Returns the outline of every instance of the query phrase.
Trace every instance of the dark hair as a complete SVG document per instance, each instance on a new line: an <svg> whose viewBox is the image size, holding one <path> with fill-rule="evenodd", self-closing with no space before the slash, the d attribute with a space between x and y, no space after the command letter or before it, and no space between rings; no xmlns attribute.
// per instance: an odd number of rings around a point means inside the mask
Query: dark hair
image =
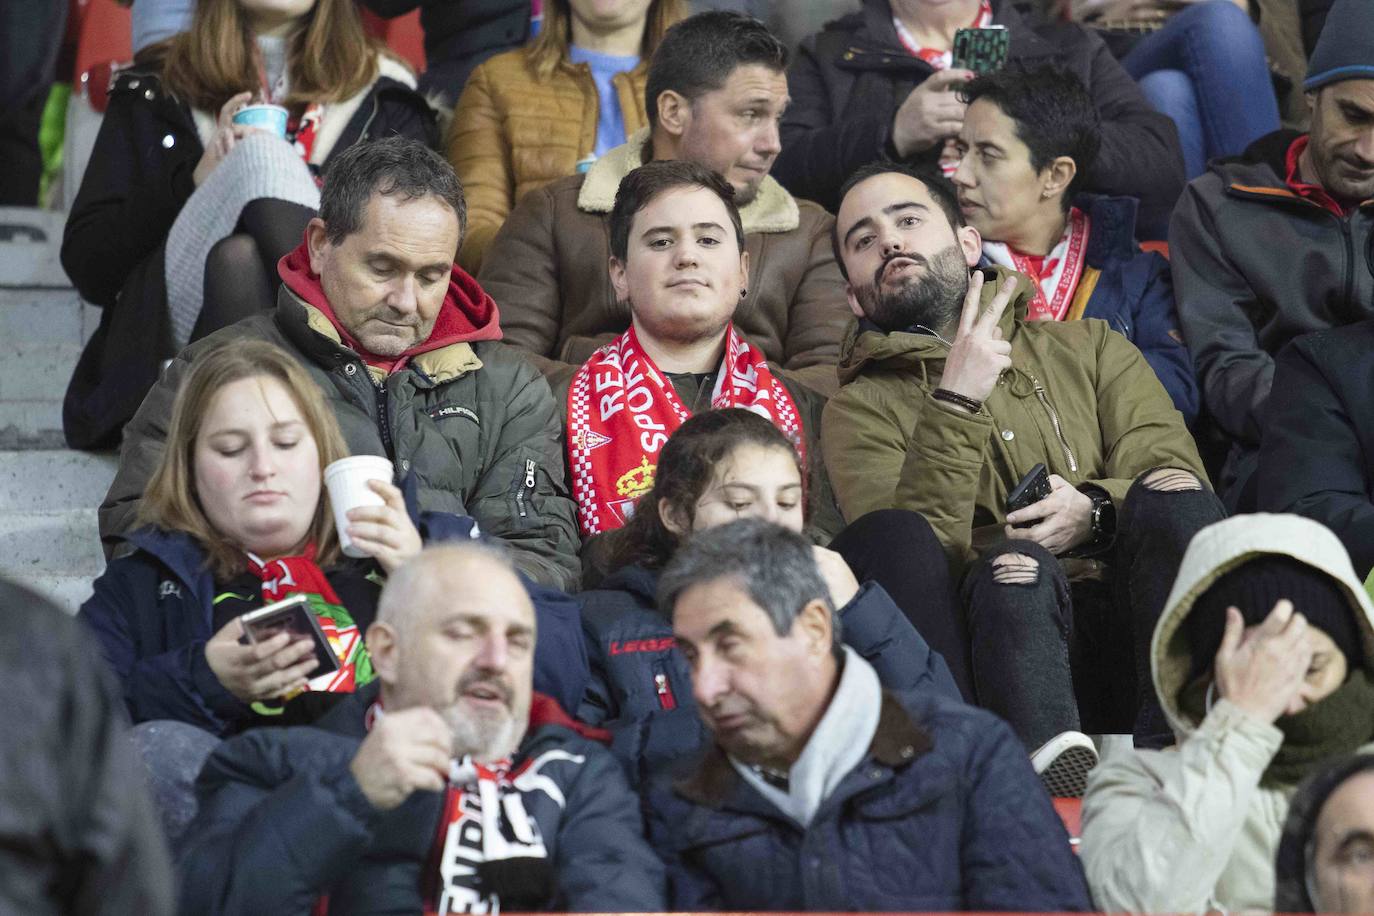
<svg viewBox="0 0 1374 916"><path fill-rule="evenodd" d="M741 254L745 248L744 234L733 187L717 173L698 163L686 160L655 160L634 169L620 181L610 219L610 245L612 255L622 263L626 260L633 216L663 193L680 188L700 188L714 192L724 205L734 229L738 247Z"/></svg>
<svg viewBox="0 0 1374 916"><path fill-rule="evenodd" d="M1057 157L1066 156L1074 160L1078 171L1060 201L1067 212L1074 192L1095 161L1100 147L1100 118L1089 93L1075 74L1049 65L1026 71L996 71L977 77L960 90L960 97L968 104L983 98L995 105L1013 122L1017 137L1028 147L1031 167L1038 173L1048 167Z"/></svg>
<svg viewBox="0 0 1374 916"><path fill-rule="evenodd" d="M329 242L336 245L362 227L365 206L374 195L392 196L397 194L411 200L433 195L449 206L458 217L460 245L467 227L467 207L461 184L448 161L421 142L403 137L392 137L355 144L336 156L325 172L321 194L320 217L324 221Z"/></svg>
<svg viewBox="0 0 1374 916"><path fill-rule="evenodd" d="M836 210L837 215L845 198L854 187L868 179L887 174L899 174L921 182L947 218L952 229L963 227L966 223L958 203L957 192L951 181L935 170L910 167L900 163L883 160L863 166L850 175L841 185ZM832 220L831 233L832 251L844 279L849 279L842 255L839 224Z"/></svg>
<svg viewBox="0 0 1374 916"><path fill-rule="evenodd" d="M605 537L611 540L609 570L616 570L635 563L653 569L661 569L679 547L680 538L663 523L659 507L662 502L678 510L689 523L693 520L695 505L712 480L717 465L738 447L749 444L786 450L792 455L805 484L805 470L793 444L771 421L744 408L726 408L701 412L688 419L672 435L659 456L652 490L640 498L630 522Z"/></svg>
<svg viewBox="0 0 1374 916"><path fill-rule="evenodd" d="M741 519L696 534L671 560L660 578L658 592L658 607L671 618L678 600L685 591L695 585L729 578L735 581L770 619L777 635L787 637L802 609L815 600L821 600L830 614L832 626L832 649L838 652L841 640L840 620L831 601L829 590L817 567L813 545L801 534L761 519Z"/></svg>
<svg viewBox="0 0 1374 916"><path fill-rule="evenodd" d="M650 126L657 124L657 100L664 91L673 90L693 102L703 94L720 89L738 66L758 64L777 71L785 71L788 61L788 49L761 21L737 12L723 11L706 11L689 17L668 30L650 60L645 91L645 106Z"/></svg>

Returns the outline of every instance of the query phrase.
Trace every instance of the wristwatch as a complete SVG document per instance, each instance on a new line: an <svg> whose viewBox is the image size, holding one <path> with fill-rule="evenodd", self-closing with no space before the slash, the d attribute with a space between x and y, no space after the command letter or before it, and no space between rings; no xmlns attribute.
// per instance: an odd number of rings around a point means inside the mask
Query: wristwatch
<svg viewBox="0 0 1374 916"><path fill-rule="evenodd" d="M1117 520L1116 508L1109 494L1099 488L1094 487L1084 493L1092 500L1091 525L1093 545L1104 546L1113 540L1116 532Z"/></svg>

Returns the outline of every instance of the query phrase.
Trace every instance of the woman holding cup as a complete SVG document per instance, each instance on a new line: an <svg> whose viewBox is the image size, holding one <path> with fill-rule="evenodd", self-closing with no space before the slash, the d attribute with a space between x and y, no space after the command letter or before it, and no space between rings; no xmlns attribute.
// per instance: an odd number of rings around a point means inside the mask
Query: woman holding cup
<svg viewBox="0 0 1374 916"><path fill-rule="evenodd" d="M389 573L421 549L421 538L385 458L348 457L337 423L312 380L288 354L266 342L234 342L198 357L175 403L165 450L141 508L146 525L129 538L137 550L111 563L78 615L98 636L103 653L119 677L132 721L177 720L221 737L263 720L276 724L312 720L337 693L350 692L373 677L362 635L375 614L378 572ZM338 669L310 679L317 666L313 641L281 633L256 643L247 642L240 619L244 612L301 593L338 658ZM333 503L354 505L338 526L322 489L327 467L346 468ZM366 563L345 562L340 547L341 534L356 556L370 558Z"/></svg>
<svg viewBox="0 0 1374 916"><path fill-rule="evenodd" d="M275 304L278 259L298 245L319 204L317 178L333 154L363 140L400 134L434 144L438 139L432 110L414 90L414 75L364 31L353 0L198 0L190 30L147 48L114 81L100 133L65 230L61 261L85 300L103 308L101 325L77 368L67 394L63 423L71 445L92 448L113 443L157 376L161 364L190 341Z"/></svg>

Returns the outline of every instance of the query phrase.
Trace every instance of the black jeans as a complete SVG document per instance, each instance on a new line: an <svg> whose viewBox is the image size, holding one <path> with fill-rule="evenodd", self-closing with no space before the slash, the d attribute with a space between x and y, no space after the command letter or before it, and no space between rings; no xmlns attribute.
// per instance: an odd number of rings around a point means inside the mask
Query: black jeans
<svg viewBox="0 0 1374 916"><path fill-rule="evenodd" d="M958 687L966 700L972 703L974 694L968 663L968 648L947 559L940 542L926 519L917 512L883 508L862 516L839 533L828 546L843 557L859 581L874 581L881 585L931 648L942 655Z"/></svg>
<svg viewBox="0 0 1374 916"><path fill-rule="evenodd" d="M37 204L43 164L38 142L41 118L54 77L54 64L63 39L68 9L67 0L0 0L0 165L0 206L33 206Z"/></svg>
<svg viewBox="0 0 1374 916"><path fill-rule="evenodd" d="M1031 751L1055 735L1068 729L1111 734L1131 729L1139 746L1162 746L1173 741L1153 688L1149 657L1151 637L1189 541L1198 530L1226 516L1219 499L1207 488L1169 491L1151 489L1138 478L1121 507L1115 541L1104 557L1108 578L1070 583L1061 562L1042 547L1027 540L1010 540L985 553L967 574L961 593L969 635L973 678L979 703L1004 717ZM1022 575L997 575L995 560L1009 554L1021 554L1033 563L1020 565Z"/></svg>

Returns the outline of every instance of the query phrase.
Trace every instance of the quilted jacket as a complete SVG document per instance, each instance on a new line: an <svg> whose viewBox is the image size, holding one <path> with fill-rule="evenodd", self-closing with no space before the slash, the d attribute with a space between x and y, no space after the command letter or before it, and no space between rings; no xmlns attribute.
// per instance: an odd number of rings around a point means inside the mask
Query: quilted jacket
<svg viewBox="0 0 1374 916"><path fill-rule="evenodd" d="M822 804L806 830L777 810L739 776L717 744L710 747L692 774L677 780L666 774L654 777L646 797L650 839L668 866L670 908L675 910L908 911L1079 911L1092 909L1083 873L1062 825L1011 728L988 712L929 694L901 701L885 692L877 730L864 759Z"/></svg>
<svg viewBox="0 0 1374 916"><path fill-rule="evenodd" d="M448 157L460 177L468 205L468 227L458 261L469 272L476 274L489 244L515 205L529 191L576 172L578 163L594 151L600 99L588 65L563 61L546 80L537 78L527 49L517 49L493 57L475 68L459 100L445 145ZM644 106L647 63L642 62L631 71L613 76L627 137L648 124Z"/></svg>

